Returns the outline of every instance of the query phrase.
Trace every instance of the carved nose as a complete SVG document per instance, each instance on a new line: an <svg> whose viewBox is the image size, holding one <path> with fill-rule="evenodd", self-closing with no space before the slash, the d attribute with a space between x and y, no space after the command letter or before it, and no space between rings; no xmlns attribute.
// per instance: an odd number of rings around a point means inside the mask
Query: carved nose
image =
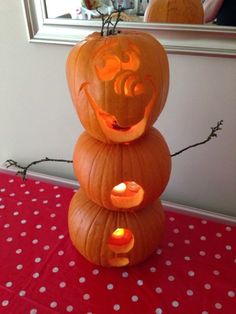
<svg viewBox="0 0 236 314"><path fill-rule="evenodd" d="M120 73L119 73L115 79L114 86L114 90L116 94L125 96L129 97L133 97L138 96L144 93L144 87L142 82L138 75L131 71L125 71Z"/></svg>

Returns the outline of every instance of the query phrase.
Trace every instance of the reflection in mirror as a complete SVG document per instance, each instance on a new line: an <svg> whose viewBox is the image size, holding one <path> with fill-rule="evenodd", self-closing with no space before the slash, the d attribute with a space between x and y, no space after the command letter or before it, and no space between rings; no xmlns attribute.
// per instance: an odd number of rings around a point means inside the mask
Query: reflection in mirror
<svg viewBox="0 0 236 314"><path fill-rule="evenodd" d="M113 0L116 1L130 1L126 6L131 6L131 1L134 1L134 7L124 11L125 19L120 23L120 29L128 30L133 29L147 32L157 37L168 53L198 54L220 56L227 56L236 57L236 28L231 26L226 26L216 25L211 22L203 25L191 24L157 23L143 23L144 14L139 15L138 10L141 2L143 10L153 1L160 1L162 0ZM78 16L80 11L75 11L81 8L81 0L22 0L23 8L27 25L29 40L33 42L73 45L95 31L101 31L101 19L97 17L92 17L92 15L84 16L87 20L81 19L83 16ZM175 1L185 1L183 0L172 0ZM112 5L112 11L114 6Z"/></svg>
<svg viewBox="0 0 236 314"><path fill-rule="evenodd" d="M46 9L46 13L48 18L67 18L83 20L89 20L100 19L101 14L106 15L110 14L118 9L118 7L121 7L123 11L121 19L127 21L142 22L145 10L150 0L65 0L45 0Z"/></svg>

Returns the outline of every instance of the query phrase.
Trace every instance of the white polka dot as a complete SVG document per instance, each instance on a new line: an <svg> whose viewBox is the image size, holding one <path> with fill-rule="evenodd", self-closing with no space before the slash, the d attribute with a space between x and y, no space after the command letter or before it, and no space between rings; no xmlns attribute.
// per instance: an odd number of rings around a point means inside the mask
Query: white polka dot
<svg viewBox="0 0 236 314"><path fill-rule="evenodd" d="M16 252L16 254L21 254L22 253L22 249L17 249Z"/></svg>
<svg viewBox="0 0 236 314"><path fill-rule="evenodd" d="M21 224L26 224L27 222L27 220L26 219L22 219L21 222Z"/></svg>
<svg viewBox="0 0 236 314"><path fill-rule="evenodd" d="M129 274L127 273L129 272L122 272L122 276L123 278L127 278Z"/></svg>
<svg viewBox="0 0 236 314"><path fill-rule="evenodd" d="M50 214L51 219L52 218L55 218L57 216L55 215L57 214L54 213Z"/></svg>
<svg viewBox="0 0 236 314"><path fill-rule="evenodd" d="M6 240L6 242L12 242L13 240L13 238L12 237L8 237Z"/></svg>
<svg viewBox="0 0 236 314"><path fill-rule="evenodd" d="M37 314L37 309L31 309L30 312L30 314Z"/></svg>
<svg viewBox="0 0 236 314"><path fill-rule="evenodd" d="M20 200L18 203L17 201L17 206L19 206L23 204Z"/></svg>
<svg viewBox="0 0 236 314"><path fill-rule="evenodd" d="M175 228L174 230L173 228L173 233L177 234L181 231L177 228Z"/></svg>
<svg viewBox="0 0 236 314"><path fill-rule="evenodd" d="M171 281L171 282L175 280L175 277L171 275L169 277L168 275L168 280Z"/></svg>
<svg viewBox="0 0 236 314"><path fill-rule="evenodd" d="M10 179L9 182L9 183L13 183L14 181L14 179Z"/></svg>
<svg viewBox="0 0 236 314"><path fill-rule="evenodd" d="M61 251L58 251L58 255L60 256L64 255L64 251L63 250L59 250Z"/></svg>
<svg viewBox="0 0 236 314"><path fill-rule="evenodd" d="M175 222L175 217L170 217L169 220L173 222L174 220Z"/></svg>
<svg viewBox="0 0 236 314"><path fill-rule="evenodd" d="M187 227L191 230L195 229L195 226L194 225L190 225Z"/></svg>
<svg viewBox="0 0 236 314"><path fill-rule="evenodd" d="M174 243L172 242L168 242L168 247L174 247Z"/></svg>
<svg viewBox="0 0 236 314"><path fill-rule="evenodd" d="M205 256L206 254L206 252L204 251L200 251L199 254L201 256Z"/></svg>
<svg viewBox="0 0 236 314"><path fill-rule="evenodd" d="M13 284L10 280L9 282L6 282L5 286L8 287L8 288L13 286Z"/></svg>
<svg viewBox="0 0 236 314"><path fill-rule="evenodd" d="M0 204L0 209L4 209L5 207L6 206L2 204L1 206Z"/></svg>
<svg viewBox="0 0 236 314"><path fill-rule="evenodd" d="M216 233L216 237L221 238L222 236L222 234L218 232Z"/></svg>
<svg viewBox="0 0 236 314"><path fill-rule="evenodd" d="M24 296L26 295L26 291L25 290L21 290L20 292L19 290L19 296L23 297Z"/></svg>
<svg viewBox="0 0 236 314"><path fill-rule="evenodd" d="M57 207L61 207L62 206L61 203L57 203L56 206Z"/></svg>
<svg viewBox="0 0 236 314"><path fill-rule="evenodd" d="M210 290L211 289L211 285L207 283L205 285L204 283L204 287L206 290Z"/></svg>
<svg viewBox="0 0 236 314"><path fill-rule="evenodd" d="M40 188L39 191L40 192L44 192L46 190L44 188Z"/></svg>
<svg viewBox="0 0 236 314"><path fill-rule="evenodd" d="M37 198L32 198L31 200L32 202L36 202L37 200Z"/></svg>
<svg viewBox="0 0 236 314"><path fill-rule="evenodd" d="M53 273L57 273L59 270L59 268L57 267L53 267L52 271Z"/></svg>
<svg viewBox="0 0 236 314"><path fill-rule="evenodd" d="M157 271L156 267L150 267L150 272L154 273L155 272Z"/></svg>
<svg viewBox="0 0 236 314"><path fill-rule="evenodd" d="M221 259L221 255L220 254L216 254L214 255L215 259L219 259L217 260Z"/></svg>
<svg viewBox="0 0 236 314"><path fill-rule="evenodd" d="M220 275L220 271L218 270L213 270L213 274L216 276Z"/></svg>
<svg viewBox="0 0 236 314"><path fill-rule="evenodd" d="M84 283L86 280L86 278L84 277L80 277L79 280L80 283Z"/></svg>
<svg viewBox="0 0 236 314"><path fill-rule="evenodd" d="M143 280L137 280L137 284L138 286L142 286L143 284Z"/></svg>
<svg viewBox="0 0 236 314"><path fill-rule="evenodd" d="M190 290L190 289L186 291L186 294L189 296L193 296L193 294L194 294L192 290Z"/></svg>
<svg viewBox="0 0 236 314"><path fill-rule="evenodd" d="M53 186L53 189L58 189L60 187L57 186Z"/></svg>
<svg viewBox="0 0 236 314"><path fill-rule="evenodd" d="M35 273L34 272L32 276L33 278L37 278L41 275L37 272L36 272Z"/></svg>
<svg viewBox="0 0 236 314"><path fill-rule="evenodd" d="M218 303L216 303L215 306L216 309L222 309L222 304Z"/></svg>
<svg viewBox="0 0 236 314"><path fill-rule="evenodd" d="M235 297L235 292L233 291L228 291L228 296L232 298Z"/></svg>
<svg viewBox="0 0 236 314"><path fill-rule="evenodd" d="M60 194L56 194L55 196L56 198L60 198L62 196Z"/></svg>
<svg viewBox="0 0 236 314"><path fill-rule="evenodd" d="M57 228L56 226L52 226L51 229L51 231L55 231Z"/></svg>
<svg viewBox="0 0 236 314"><path fill-rule="evenodd" d="M156 308L155 310L155 314L162 314L163 312L161 308Z"/></svg>
<svg viewBox="0 0 236 314"><path fill-rule="evenodd" d="M229 226L226 226L225 230L227 231L231 231L233 229Z"/></svg>
<svg viewBox="0 0 236 314"><path fill-rule="evenodd" d="M15 193L12 193L8 195L11 197L14 197L15 195Z"/></svg>
<svg viewBox="0 0 236 314"><path fill-rule="evenodd" d="M172 301L172 306L176 308L179 306L179 302L177 301Z"/></svg>
<svg viewBox="0 0 236 314"><path fill-rule="evenodd" d="M75 261L70 261L69 264L70 268L71 267L75 266Z"/></svg>
<svg viewBox="0 0 236 314"><path fill-rule="evenodd" d="M33 213L34 215L38 215L40 213L39 210L35 210Z"/></svg>
<svg viewBox="0 0 236 314"><path fill-rule="evenodd" d="M166 260L165 263L166 266L171 266L172 264L173 263L169 260Z"/></svg>
<svg viewBox="0 0 236 314"><path fill-rule="evenodd" d="M35 181L36 186L37 185L40 184L40 181L36 180L38 181Z"/></svg>
<svg viewBox="0 0 236 314"><path fill-rule="evenodd" d="M41 223L40 225L39 223L37 226L36 224L36 229L41 229L42 227Z"/></svg>
<svg viewBox="0 0 236 314"><path fill-rule="evenodd" d="M185 239L184 242L186 244L190 244L192 242L188 239Z"/></svg>
<svg viewBox="0 0 236 314"><path fill-rule="evenodd" d="M63 233L62 235L60 235L59 234L58 239L63 239L64 237Z"/></svg>
<svg viewBox="0 0 236 314"><path fill-rule="evenodd" d="M160 287L158 287L155 289L156 293L161 294L162 292L162 288Z"/></svg>
<svg viewBox="0 0 236 314"><path fill-rule="evenodd" d="M83 299L85 300L89 300L90 299L90 295L87 293L83 295Z"/></svg>
<svg viewBox="0 0 236 314"><path fill-rule="evenodd" d="M54 301L50 303L50 307L52 308L56 308L57 306L57 302Z"/></svg>
<svg viewBox="0 0 236 314"><path fill-rule="evenodd" d="M5 192L6 190L7 189L4 188L0 189L0 192Z"/></svg>
<svg viewBox="0 0 236 314"><path fill-rule="evenodd" d="M3 299L2 304L3 307L8 306L9 302L8 300L4 300Z"/></svg>
<svg viewBox="0 0 236 314"><path fill-rule="evenodd" d="M8 223L6 224L4 224L4 228L9 228L10 226L10 224Z"/></svg>
<svg viewBox="0 0 236 314"><path fill-rule="evenodd" d="M48 200L43 200L43 204L47 204L48 202Z"/></svg>
<svg viewBox="0 0 236 314"><path fill-rule="evenodd" d="M16 267L17 270L19 270L23 269L23 265L22 264L18 264Z"/></svg>
<svg viewBox="0 0 236 314"><path fill-rule="evenodd" d="M35 260L35 263L37 263L41 262L41 258L40 257L36 257L38 258L35 258L34 262Z"/></svg>
<svg viewBox="0 0 236 314"><path fill-rule="evenodd" d="M25 191L25 194L28 195L30 194L30 191Z"/></svg>
<svg viewBox="0 0 236 314"><path fill-rule="evenodd" d="M73 307L74 306L70 305L66 307L66 311L68 312L72 312L73 311Z"/></svg>
<svg viewBox="0 0 236 314"><path fill-rule="evenodd" d="M93 269L92 272L93 275L98 275L99 274L99 270L97 269Z"/></svg>
<svg viewBox="0 0 236 314"><path fill-rule="evenodd" d="M189 270L188 275L191 277L195 276L195 272L194 271L190 271Z"/></svg>
<svg viewBox="0 0 236 314"><path fill-rule="evenodd" d="M232 246L230 245L226 245L225 249L226 247L226 251L227 249L228 251L232 250Z"/></svg>
<svg viewBox="0 0 236 314"><path fill-rule="evenodd" d="M59 285L60 288L62 288L66 287L66 283L64 282L60 282Z"/></svg>
<svg viewBox="0 0 236 314"><path fill-rule="evenodd" d="M107 286L107 290L112 290L114 287L114 285L112 284L108 284Z"/></svg>
<svg viewBox="0 0 236 314"><path fill-rule="evenodd" d="M14 216L18 216L19 215L19 211L14 211L13 214Z"/></svg>
<svg viewBox="0 0 236 314"><path fill-rule="evenodd" d="M23 183L19 185L21 186L19 187L25 187L27 185Z"/></svg>
<svg viewBox="0 0 236 314"><path fill-rule="evenodd" d="M46 245L42 248L45 250L49 250L50 248L50 246L48 245Z"/></svg>
<svg viewBox="0 0 236 314"><path fill-rule="evenodd" d="M206 236L201 236L200 239L201 241L205 241L206 240Z"/></svg>
<svg viewBox="0 0 236 314"><path fill-rule="evenodd" d="M208 311L203 311L202 314L209 314Z"/></svg>
<svg viewBox="0 0 236 314"><path fill-rule="evenodd" d="M36 244L40 241L37 239L33 239L32 242L34 244Z"/></svg>
<svg viewBox="0 0 236 314"><path fill-rule="evenodd" d="M157 255L161 255L162 254L162 250L161 249L157 249L156 253Z"/></svg>
<svg viewBox="0 0 236 314"><path fill-rule="evenodd" d="M113 307L113 308L115 311L119 311L120 309L120 305L119 304L115 304Z"/></svg>
<svg viewBox="0 0 236 314"><path fill-rule="evenodd" d="M137 302L139 299L137 295L133 295L131 298L131 299L133 302Z"/></svg>
<svg viewBox="0 0 236 314"><path fill-rule="evenodd" d="M22 232L19 234L23 237L25 237L27 234L27 232Z"/></svg>
<svg viewBox="0 0 236 314"><path fill-rule="evenodd" d="M43 286L39 288L39 292L42 293L44 293L46 291L46 287Z"/></svg>
<svg viewBox="0 0 236 314"><path fill-rule="evenodd" d="M202 225L203 224L207 224L207 221L205 220L201 220Z"/></svg>
<svg viewBox="0 0 236 314"><path fill-rule="evenodd" d="M192 259L188 256L184 256L184 260L186 261L190 261Z"/></svg>

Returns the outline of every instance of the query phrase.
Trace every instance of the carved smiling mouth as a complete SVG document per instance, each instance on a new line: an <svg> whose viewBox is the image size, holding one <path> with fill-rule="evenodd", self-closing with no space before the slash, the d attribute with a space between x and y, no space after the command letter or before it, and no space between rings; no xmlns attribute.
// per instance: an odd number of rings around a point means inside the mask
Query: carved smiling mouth
<svg viewBox="0 0 236 314"><path fill-rule="evenodd" d="M139 137L144 133L148 119L156 98L156 94L154 91L151 98L145 109L143 118L135 124L131 126L120 126L115 116L108 113L101 109L96 102L92 96L89 92L87 87L89 83L86 82L81 85L80 91L83 90L89 102L95 113L100 126L103 132L111 141L121 143L125 142L129 142Z"/></svg>

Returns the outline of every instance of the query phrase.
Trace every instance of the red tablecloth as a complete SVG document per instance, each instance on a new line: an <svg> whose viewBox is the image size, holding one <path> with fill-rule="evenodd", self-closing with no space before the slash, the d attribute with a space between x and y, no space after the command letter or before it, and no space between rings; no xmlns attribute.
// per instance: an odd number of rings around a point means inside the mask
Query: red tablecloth
<svg viewBox="0 0 236 314"><path fill-rule="evenodd" d="M193 217L173 212L166 208L167 225L165 235L161 244L154 255L141 265L129 268L115 268L107 269L93 265L86 261L73 247L68 236L67 225L67 211L69 202L74 192L72 189L30 179L24 182L19 177L1 173L0 179L0 313L16 314L27 313L33 314L37 313L48 314L52 313L105 314L115 313L126 314L170 314L207 314L219 313L232 314L236 313L236 227L218 223L205 219Z"/></svg>

